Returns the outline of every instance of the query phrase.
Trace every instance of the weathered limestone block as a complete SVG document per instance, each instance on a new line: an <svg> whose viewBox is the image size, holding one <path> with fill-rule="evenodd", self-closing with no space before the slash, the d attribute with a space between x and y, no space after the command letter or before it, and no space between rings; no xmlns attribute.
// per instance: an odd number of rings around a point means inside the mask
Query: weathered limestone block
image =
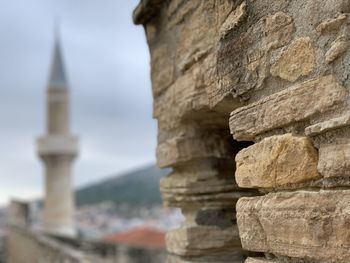
<svg viewBox="0 0 350 263"><path fill-rule="evenodd" d="M156 97L154 101L153 110L153 117L157 119L160 125L160 129L166 129L168 130L173 129L178 126L181 119L186 113L195 110L194 105L198 105L200 103L194 104L191 103L195 100L200 101L202 106L198 107L203 107L207 104L206 100L205 93L201 92L198 88L201 84L200 75L200 69L195 69L188 72L184 75L176 79L176 81L166 90L161 95Z"/></svg>
<svg viewBox="0 0 350 263"><path fill-rule="evenodd" d="M135 9L133 13L133 20L135 24L145 24L150 21L159 10L160 6L163 4L163 0L146 0L148 1L141 0L138 5Z"/></svg>
<svg viewBox="0 0 350 263"><path fill-rule="evenodd" d="M168 193L181 194L200 194L222 192L226 192L239 189L235 182L233 176L227 176L231 173L226 172L223 174L218 175L219 170L212 170L208 167L208 171L201 171L201 173L192 171L174 172L163 178L161 178L160 184L161 190ZM202 159L203 162L207 161L210 162L210 160Z"/></svg>
<svg viewBox="0 0 350 263"><path fill-rule="evenodd" d="M291 41L295 30L293 19L290 15L280 11L275 12L257 20L252 14L242 14L241 20L246 17L246 21L239 27L233 27L229 30L223 30L225 37L220 39L219 48L217 56L217 71L219 82L217 86L216 96L223 97L230 95L236 97L244 94L252 90L258 90L262 88L265 81L269 75L270 59L270 54L272 50L285 46ZM255 10L251 6L250 11ZM250 3L252 5L260 3L255 2L254 4ZM254 14L257 16L262 14Z"/></svg>
<svg viewBox="0 0 350 263"><path fill-rule="evenodd" d="M335 18L330 18L324 21L317 26L316 30L321 33L323 34L328 33L330 33L334 31L338 31L342 25L346 22L347 18L347 17L345 14L341 14Z"/></svg>
<svg viewBox="0 0 350 263"><path fill-rule="evenodd" d="M153 87L152 89L154 97L156 97L170 86L175 80L175 69L172 56L169 56L169 47L164 44L156 48L154 48L151 54L151 62L152 60L151 69L151 76Z"/></svg>
<svg viewBox="0 0 350 263"><path fill-rule="evenodd" d="M349 45L348 41L340 39L338 39L332 43L330 48L326 53L325 55L325 59L327 63L331 63L338 58L344 53L348 50Z"/></svg>
<svg viewBox="0 0 350 263"><path fill-rule="evenodd" d="M172 2L171 0L167 9L168 28L170 29L174 27L174 26L178 26L185 19L197 8L199 7L200 1L194 0L196 1L177 0L173 0Z"/></svg>
<svg viewBox="0 0 350 263"><path fill-rule="evenodd" d="M342 191L330 191L312 192L304 191L277 193L271 193L265 196L250 198L241 198L237 204L237 220L243 248L252 251L273 253L278 255L299 258L304 258L331 263L335 262L340 263L347 263L350 256L350 191L346 190Z"/></svg>
<svg viewBox="0 0 350 263"><path fill-rule="evenodd" d="M190 207L205 207L209 208L226 207L232 207L237 201L241 197L245 194L247 196L248 195L252 196L253 194L246 193L244 192L234 191L220 192L197 195L191 194L193 195L176 194L163 191L162 194L163 201L165 206L170 207L181 207L185 208Z"/></svg>
<svg viewBox="0 0 350 263"><path fill-rule="evenodd" d="M166 236L166 242L168 250L171 253L182 256L196 256L207 255L211 253L216 253L220 251L233 250L240 250L240 239L239 239L237 227L233 226L223 229L217 226L202 226L199 225L195 226L188 226L168 232ZM204 239L207 242L203 242Z"/></svg>
<svg viewBox="0 0 350 263"><path fill-rule="evenodd" d="M179 257L169 254L166 263L243 263L244 259L242 255L243 252L241 250L237 250L232 253L223 255L224 254L213 254L208 256L194 257Z"/></svg>
<svg viewBox="0 0 350 263"><path fill-rule="evenodd" d="M222 25L220 29L220 37L223 38L232 30L234 30L244 18L247 13L246 12L247 5L244 1L239 7L232 11L228 16L225 21Z"/></svg>
<svg viewBox="0 0 350 263"><path fill-rule="evenodd" d="M321 145L319 152L319 158L318 169L321 174L325 177L325 182L326 186L350 186L350 139L346 142L341 143L326 145Z"/></svg>
<svg viewBox="0 0 350 263"><path fill-rule="evenodd" d="M317 152L307 137L297 137L289 134L269 137L260 142L242 150L236 156L236 180L239 186L245 188L276 188L290 185L302 183L319 177L320 176L317 170L317 165L318 159Z"/></svg>
<svg viewBox="0 0 350 263"><path fill-rule="evenodd" d="M167 20L167 28L172 30L172 38L176 44L175 50L176 58L175 64L177 68L178 73L183 73L194 65L202 62L204 58L213 53L213 49L220 37L220 28L230 13L237 7L237 3L234 1L227 1L223 2L194 0L193 1L179 0L171 1L168 11L171 14ZM184 25L184 20L187 23Z"/></svg>
<svg viewBox="0 0 350 263"><path fill-rule="evenodd" d="M225 127L227 122L227 116L231 110L226 109L226 115L220 114L211 109L210 101L208 97L208 93L210 89L206 89L215 79L211 64L210 57L207 57L200 66L195 66L185 72L186 73L180 77L168 88L158 96L155 98L153 108L153 115L158 121L159 129L167 131L175 129L185 120L189 120L201 122L205 122L205 124L215 124L219 126ZM229 107L232 109L232 103Z"/></svg>
<svg viewBox="0 0 350 263"><path fill-rule="evenodd" d="M201 159L199 160L194 160L185 165L174 168L174 171L167 176L161 179L160 183L160 187L163 199L164 205L171 207L218 207L231 207L238 199L241 195L241 191L238 191L238 187L232 174L234 167L232 160Z"/></svg>
<svg viewBox="0 0 350 263"><path fill-rule="evenodd" d="M285 51L283 51L278 60L272 65L271 70L271 75L276 76L289 81L294 82L303 76L308 76L313 70L315 66L315 54L313 46L310 38L299 38L292 43Z"/></svg>
<svg viewBox="0 0 350 263"><path fill-rule="evenodd" d="M187 129L182 131L181 131L172 138L158 144L157 151L157 162L160 167L168 167L185 163L193 159L208 158L227 159L233 151L228 134L225 130L216 129L212 130Z"/></svg>
<svg viewBox="0 0 350 263"><path fill-rule="evenodd" d="M178 42L176 50L176 62L179 72L183 72L190 68L190 67L210 53L213 45L213 41L217 35L216 28L211 25L216 22L210 14L212 13L212 5L211 1L204 1L194 0L192 1L184 1L188 6L192 6L192 12L187 12L181 20L182 22L185 18L187 20L186 26L180 26L177 28L178 32Z"/></svg>
<svg viewBox="0 0 350 263"><path fill-rule="evenodd" d="M312 125L305 128L305 134L309 136L312 136L324 133L332 130L341 128L350 125L350 114L345 114L345 115L331 119L327 120L323 122Z"/></svg>
<svg viewBox="0 0 350 263"><path fill-rule="evenodd" d="M236 140L254 140L255 136L270 130L288 125L295 122L308 119L314 115L328 111L345 101L347 96L347 90L339 84L335 77L331 75L319 77L312 80L301 83L269 96L247 106L239 108L231 113L230 122L230 126L231 132Z"/></svg>
<svg viewBox="0 0 350 263"><path fill-rule="evenodd" d="M302 0L304 1L297 1L302 4L299 6L305 10L297 10L299 13L304 15L303 20L304 18L305 24L308 23L311 25L318 25L327 18L339 16L339 14L346 13L350 13L350 4L348 0L330 0L326 1L322 0L306 0L308 1Z"/></svg>
<svg viewBox="0 0 350 263"><path fill-rule="evenodd" d="M282 47L288 44L292 39L293 34L295 29L293 19L290 15L280 11L272 15L266 17L266 27L267 37L264 39L263 46L266 46L266 50L275 49Z"/></svg>
<svg viewBox="0 0 350 263"><path fill-rule="evenodd" d="M252 196L256 195L256 192L239 189L234 180L232 170L230 172L208 168L208 171L196 171L183 169L183 171L175 167L175 171L161 180L160 185L161 192L164 205L168 207L195 208L199 208L203 207L210 208L232 208L240 197L245 196ZM208 159L202 162L212 162ZM199 165L196 161L194 165Z"/></svg>
<svg viewBox="0 0 350 263"><path fill-rule="evenodd" d="M264 258L246 258L248 259L244 262L247 263L277 263L277 262L273 260L269 260Z"/></svg>

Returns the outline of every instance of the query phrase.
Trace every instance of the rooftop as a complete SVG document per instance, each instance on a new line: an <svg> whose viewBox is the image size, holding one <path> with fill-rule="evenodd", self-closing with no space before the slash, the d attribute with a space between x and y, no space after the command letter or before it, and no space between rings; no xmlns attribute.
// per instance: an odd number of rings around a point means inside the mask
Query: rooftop
<svg viewBox="0 0 350 263"><path fill-rule="evenodd" d="M119 233L110 235L104 237L103 240L109 243L123 244L125 245L143 248L165 249L165 233L151 228L145 227L140 228L135 228L123 233Z"/></svg>

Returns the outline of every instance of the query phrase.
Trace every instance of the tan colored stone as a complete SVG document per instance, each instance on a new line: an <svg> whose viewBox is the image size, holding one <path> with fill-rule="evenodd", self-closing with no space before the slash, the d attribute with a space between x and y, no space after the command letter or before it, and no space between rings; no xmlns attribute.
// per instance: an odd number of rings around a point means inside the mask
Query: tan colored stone
<svg viewBox="0 0 350 263"><path fill-rule="evenodd" d="M211 193L227 192L239 189L232 174L232 170L234 169L234 165L231 160L200 159L201 160L194 160L187 164L176 168L167 176L161 179L160 184L161 192L184 195L199 195Z"/></svg>
<svg viewBox="0 0 350 263"><path fill-rule="evenodd" d="M213 252L225 251L230 250L237 250L240 246L240 241L238 235L237 227L229 227L225 229L222 229L216 226L203 226L196 225L192 226L187 226L180 229L173 230L167 233L166 237L166 241L167 247L169 252L177 255L186 256L196 256L207 255ZM207 242L203 242L204 239Z"/></svg>
<svg viewBox="0 0 350 263"><path fill-rule="evenodd" d="M208 100L205 91L198 88L201 84L201 72L199 68L195 68L188 71L182 76L176 79L176 81L164 92L155 98L153 108L153 116L158 119L160 130L171 130L178 126L178 124L185 114L202 109L208 105Z"/></svg>
<svg viewBox="0 0 350 263"><path fill-rule="evenodd" d="M200 68L197 65L186 71L182 76L177 78L175 82L171 86L154 99L153 114L156 119L157 117L159 130L167 131L176 129L180 122L185 119L193 119L207 123L217 124L218 126L225 127L227 122L227 117L217 113L215 110L211 109L208 92L211 92L204 88L215 80L213 76L214 72L210 70L212 63L206 63L211 57L202 61ZM228 114L230 110L226 110Z"/></svg>
<svg viewBox="0 0 350 263"><path fill-rule="evenodd" d="M170 29L175 26L182 22L186 17L190 15L191 12L197 8L200 3L200 1L195 1L177 0L173 0L175 1L171 1L167 10L168 20L169 20L168 27Z"/></svg>
<svg viewBox="0 0 350 263"><path fill-rule="evenodd" d="M317 152L310 141L305 137L297 137L287 133L286 135L274 136L266 138L262 141L240 151L236 156L236 180L239 186L243 188L272 188L285 187L290 185L302 183L320 177L317 171L317 160L318 162Z"/></svg>
<svg viewBox="0 0 350 263"><path fill-rule="evenodd" d="M277 262L273 260L269 260L264 258L246 258L248 259L244 262L247 263L277 263Z"/></svg>
<svg viewBox="0 0 350 263"><path fill-rule="evenodd" d="M187 208L192 207L197 208L201 207L212 208L226 208L234 206L238 199L243 196L250 196L254 195L245 192L233 191L226 192L221 192L205 194L190 195L186 195L178 193L177 194L164 192L163 191L162 196L163 200L166 207L176 207Z"/></svg>
<svg viewBox="0 0 350 263"><path fill-rule="evenodd" d="M225 97L230 96L237 97L248 92L248 91L262 89L266 79L269 75L270 65L270 51L287 45L291 40L295 30L293 20L291 16L285 13L280 11L269 14L257 21L247 18L246 20L247 24L243 24L246 28L239 35L239 26L224 38L221 38L217 57L217 64L216 68L219 83L216 86L216 97Z"/></svg>
<svg viewBox="0 0 350 263"><path fill-rule="evenodd" d="M187 4L184 5L192 5L196 6L186 17L187 24L185 27L181 27L177 28L177 34L178 38L176 48L176 59L175 64L177 65L177 69L182 73L189 69L194 65L206 57L210 52L213 46L214 41L217 36L216 28L212 24L206 15L210 10L210 4L206 1L200 1L196 0L194 1L183 1Z"/></svg>
<svg viewBox="0 0 350 263"><path fill-rule="evenodd" d="M350 125L350 114L346 114L346 115L339 117L327 120L323 122L315 124L306 128L305 129L305 134L309 136L312 136L324 133L328 131L341 128Z"/></svg>
<svg viewBox="0 0 350 263"><path fill-rule="evenodd" d="M173 59L169 54L169 49L166 45L162 45L159 47L155 48L151 54L152 60L151 69L151 75L153 86L153 92L154 96L157 96L169 87L174 81L174 75L175 69L173 63Z"/></svg>
<svg viewBox="0 0 350 263"><path fill-rule="evenodd" d="M318 169L321 174L326 178L337 177L350 177L350 140L349 143L336 144L328 145L322 145L319 150L319 158Z"/></svg>
<svg viewBox="0 0 350 263"><path fill-rule="evenodd" d="M278 255L299 258L306 258L320 262L328 262L347 263L350 256L350 231L349 227L350 221L350 191L327 191L315 192L301 191L295 192L273 193L261 197L247 198L241 198L237 204L237 219L241 241L244 249L252 251L273 253Z"/></svg>
<svg viewBox="0 0 350 263"><path fill-rule="evenodd" d="M337 17L333 19L328 19L324 21L317 26L316 30L321 33L330 33L330 32L339 30L342 25L346 22L347 16L344 14L342 14Z"/></svg>
<svg viewBox="0 0 350 263"><path fill-rule="evenodd" d="M305 120L316 114L328 111L345 101L347 96L347 92L345 88L340 85L334 76L329 75L327 76L319 77L312 80L297 84L287 89L269 96L247 106L239 108L231 113L230 122L230 128L234 138L238 140L253 140L256 135L277 128L285 126L294 122Z"/></svg>
<svg viewBox="0 0 350 263"><path fill-rule="evenodd" d="M229 155L232 151L226 131L218 130L193 130L187 129L180 132L173 137L159 144L157 148L157 162L160 167L169 167L175 165L180 165L181 163L185 163L193 159L208 158L227 159Z"/></svg>
<svg viewBox="0 0 350 263"><path fill-rule="evenodd" d="M158 161L163 166L171 166L174 171L160 182L165 205L181 207L186 219L179 230L172 232L167 244L175 262L244 262L244 252L234 243L235 207L236 199L244 194L258 194L252 189L237 189L234 178L234 167L227 164L236 153L227 146L233 146L232 140L221 139L226 134L217 130L226 129L228 113L234 110L230 119L230 129L237 140L259 141L268 136L290 132L300 135L305 127L340 113L348 101L348 91L345 68L338 63L331 69L326 64L322 48L329 45L337 35L346 34L345 21L339 14L350 12L349 0L279 0L225 1L177 0L165 1L143 0L146 32L155 69L152 75L154 94L154 116L158 121ZM339 257L349 252L348 224L349 200L341 195L320 197L321 193L309 192L302 194L283 192L279 198L257 197L258 203L262 205L239 214L239 222L243 222L242 239L248 245L247 250L258 250L278 257L273 260L250 258L247 262L292 262L343 263ZM260 175L262 183L277 190L309 186L313 192L326 178L311 180L320 176L316 171L317 153L307 138L288 135L283 138L269 143L264 140L256 145L255 152L247 154L250 176L256 181ZM314 138L317 146L334 139L337 135L347 133L347 128ZM231 214L229 227L221 223L221 210ZM340 56L339 48L334 48L326 55L332 59ZM337 13L340 19L319 25L328 17L336 17ZM237 260L226 256L233 251L237 251ZM320 36L313 28L318 25L321 35L330 32L329 36ZM293 84L287 82L299 81L303 83ZM334 71L334 75L322 76ZM254 182L258 187L263 184ZM191 211L195 213L187 218Z"/></svg>
<svg viewBox="0 0 350 263"><path fill-rule="evenodd" d="M325 57L327 63L331 63L338 58L344 53L348 50L349 44L347 41L341 40L335 40L331 45L330 49L326 52Z"/></svg>
<svg viewBox="0 0 350 263"><path fill-rule="evenodd" d="M168 207L195 208L193 207L199 208L203 207L210 208L232 208L237 201L242 196L251 196L256 193L240 190L235 182L232 172L232 165L230 171L216 168L214 167L220 165L225 167L225 163L215 162L210 159L203 159L192 164L192 170L189 163L186 167L175 168L175 171L166 177L162 178L160 184L160 188L164 205ZM212 167L205 166L200 169L193 169L197 166L201 166L201 163L212 163ZM203 169L207 167L207 170Z"/></svg>
<svg viewBox="0 0 350 263"><path fill-rule="evenodd" d="M291 40L295 29L294 26L293 20L291 16L283 12L278 12L272 15L271 15L266 18L266 31L267 35L263 42L263 46L265 46L267 50L280 48L288 44Z"/></svg>
<svg viewBox="0 0 350 263"><path fill-rule="evenodd" d="M288 81L293 82L297 80L303 76L308 76L313 70L315 66L315 58L314 49L310 38L300 38L296 40L284 51L282 53L278 60L272 65L270 71L273 76L277 76Z"/></svg>
<svg viewBox="0 0 350 263"><path fill-rule="evenodd" d="M245 17L246 15L246 9L247 7L246 2L243 2L242 4L238 6L235 10L230 13L223 24L222 25L220 29L220 37L223 38L232 30L234 30Z"/></svg>

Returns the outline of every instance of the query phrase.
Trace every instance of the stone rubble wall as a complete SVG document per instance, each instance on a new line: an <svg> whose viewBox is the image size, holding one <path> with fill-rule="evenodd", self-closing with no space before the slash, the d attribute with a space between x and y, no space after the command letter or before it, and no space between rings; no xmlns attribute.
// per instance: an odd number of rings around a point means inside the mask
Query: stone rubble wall
<svg viewBox="0 0 350 263"><path fill-rule="evenodd" d="M63 262L68 263L164 263L166 256L166 251L159 249L149 249L132 247L124 245L107 244L96 241L81 240L74 238L64 238L49 236L20 227L11 227L6 242L6 262L11 263L26 263L30 262L45 263Z"/></svg>
<svg viewBox="0 0 350 263"><path fill-rule="evenodd" d="M36 234L23 228L15 227L11 227L11 229L7 239L7 261L5 262L12 263L41 262L63 262L72 263L89 262L87 257L82 253L78 251L61 244L50 238L42 235Z"/></svg>
<svg viewBox="0 0 350 263"><path fill-rule="evenodd" d="M134 22L144 26L151 56L151 73L154 102L153 116L158 120L158 137L157 158L159 167L172 167L172 172L160 182L164 205L181 208L186 219L181 227L167 234L167 248L172 255L168 262L237 262L256 263L260 262L287 263L350 263L350 113L349 109L350 65L349 39L350 25L350 2L346 0L190 0L142 0L134 12Z"/></svg>

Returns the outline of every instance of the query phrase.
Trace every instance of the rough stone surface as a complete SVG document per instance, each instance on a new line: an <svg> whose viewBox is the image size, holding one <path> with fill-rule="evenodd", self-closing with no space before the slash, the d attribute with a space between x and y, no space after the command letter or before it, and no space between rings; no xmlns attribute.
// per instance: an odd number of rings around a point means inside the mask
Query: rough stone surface
<svg viewBox="0 0 350 263"><path fill-rule="evenodd" d="M164 203L164 205L171 207L176 207L180 205L183 207L231 207L238 199L242 193L238 188L232 173L233 165L229 160L215 161L208 159L204 159L194 164L191 163L191 167L183 166L174 169L174 171L166 177L161 179L160 186Z"/></svg>
<svg viewBox="0 0 350 263"><path fill-rule="evenodd" d="M306 258L328 262L347 263L350 256L350 252L349 248L350 244L349 231L345 231L348 227L350 223L350 191L323 191L319 192L300 191L288 193L272 193L262 197L246 198L241 198L237 204L237 219L243 248L254 251L274 253L285 256L300 258Z"/></svg>
<svg viewBox="0 0 350 263"><path fill-rule="evenodd" d="M277 76L288 81L293 82L300 78L300 77L309 75L313 70L315 66L315 60L314 49L312 44L310 38L301 38L296 40L284 51L282 53L277 61L272 65L271 69L271 73L273 76Z"/></svg>
<svg viewBox="0 0 350 263"><path fill-rule="evenodd" d="M325 57L327 63L331 63L338 58L345 52L347 51L349 44L347 41L343 40L335 40L331 45L330 49L326 52Z"/></svg>
<svg viewBox="0 0 350 263"><path fill-rule="evenodd" d="M316 30L321 33L330 33L333 31L339 30L340 26L346 22L347 17L345 14L341 14L335 18L330 18L324 21L317 26Z"/></svg>
<svg viewBox="0 0 350 263"><path fill-rule="evenodd" d="M179 255L186 256L199 256L207 253L213 251L226 250L227 248L236 249L240 247L240 241L237 232L237 228L231 227L225 229L221 229L215 226L190 226L179 229L170 231L167 235L166 239L167 245L169 252ZM203 243L202 240L208 238L206 237L210 236L210 238L207 242Z"/></svg>
<svg viewBox="0 0 350 263"><path fill-rule="evenodd" d="M292 39L295 29L292 17L284 12L279 11L258 20L255 24L248 19L247 23L237 30L233 30L227 33L225 38L221 39L219 49L217 56L217 69L218 85L216 85L216 91L211 95L220 98L230 95L237 97L241 96L249 91L262 89L269 75L269 69L271 54L276 49L286 46Z"/></svg>
<svg viewBox="0 0 350 263"><path fill-rule="evenodd" d="M247 263L277 263L277 262L273 260L269 260L264 258L246 258L248 259L244 262Z"/></svg>
<svg viewBox="0 0 350 263"><path fill-rule="evenodd" d="M322 113L342 103L346 98L347 92L332 75L321 77L295 85L287 89L267 97L259 101L233 111L230 118L230 124L231 132L236 140L252 140L258 134L277 128L282 127L291 123L308 119L314 115Z"/></svg>
<svg viewBox="0 0 350 263"><path fill-rule="evenodd" d="M153 115L158 120L158 138L157 157L159 165L173 168L171 174L161 180L160 186L165 206L179 207L186 218L185 223L169 235L168 248L172 253L168 262L245 262L246 256L237 243L234 247L230 242L229 233L221 231L236 227L235 203L243 196L257 196L273 191L293 195L285 191L309 190L305 195L332 187L347 188L347 176L331 177L321 176L316 167L323 172L321 165L331 174L331 162L336 163L339 174L345 172L336 159L340 154L345 154L343 150L332 150L329 158L321 149L327 145L342 144L338 142L339 137L348 137L348 121L346 117L349 102L348 91L350 86L348 41L350 4L348 0L253 0L234 1L228 0L172 0L168 1L142 0L134 13L134 21L144 25L151 56L151 73L154 102ZM305 207L309 204L302 195L294 193L296 197L286 204L283 213L272 214L268 219L277 226L271 230L278 245L278 250L263 249L266 260L259 254L251 255L250 261L285 263L331 263L329 255L341 254L339 248L347 244L345 240L336 241L335 249L323 243L324 250L313 248L308 240L321 242L324 238L323 230L310 232L310 227L324 226L329 229L328 210L321 205L324 199L311 199L313 218ZM254 240L257 246L266 248L265 234L250 221L253 217L247 217L248 235L243 235L242 240ZM287 233L281 224L294 219L296 214L300 220L287 226ZM279 198L271 207L270 211L284 204ZM347 209L336 213L340 219L347 214ZM317 259L309 258L310 253L316 255ZM238 233L233 233L232 239L238 238ZM226 217L227 210L231 212L231 217ZM254 247L247 247L250 252L254 251ZM237 170L234 161L237 154ZM240 186L257 188L239 188L237 181ZM228 132L228 126L234 139Z"/></svg>
<svg viewBox="0 0 350 263"><path fill-rule="evenodd" d="M234 30L244 18L246 14L246 4L244 1L240 6L230 13L225 21L222 25L220 29L220 37L223 38L232 30Z"/></svg>
<svg viewBox="0 0 350 263"><path fill-rule="evenodd" d="M350 139L344 142L340 142L336 144L322 145L319 151L319 158L318 169L321 174L326 178L326 186L341 186L350 185Z"/></svg>
<svg viewBox="0 0 350 263"><path fill-rule="evenodd" d="M316 178L320 176L317 170L317 163L318 159L317 152L309 140L305 137L297 137L290 134L270 137L239 152L236 156L236 170L235 177L239 186L245 188L277 188L282 186L286 187L288 186L293 187L293 184L303 183Z"/></svg>
<svg viewBox="0 0 350 263"><path fill-rule="evenodd" d="M309 136L312 136L324 133L328 131L341 128L350 125L350 114L346 114L346 115L339 117L330 119L326 121L309 126L305 129L305 134Z"/></svg>
<svg viewBox="0 0 350 263"><path fill-rule="evenodd" d="M227 132L225 131L216 130L216 133L208 131L192 130L185 130L176 135L177 136L165 141L157 146L157 155L158 165L161 167L168 167L177 164L184 163L196 158L226 158L232 151L232 146L228 143L229 139ZM205 139L206 143L202 143Z"/></svg>
<svg viewBox="0 0 350 263"><path fill-rule="evenodd" d="M12 227L10 230L7 243L8 249L5 262L12 263L19 263L38 262L49 263L53 262L76 263L158 263L164 263L166 259L166 251L163 249L155 249L141 248L124 245L109 244L104 242L64 238L58 238L54 236L48 236L26 229L16 227Z"/></svg>

